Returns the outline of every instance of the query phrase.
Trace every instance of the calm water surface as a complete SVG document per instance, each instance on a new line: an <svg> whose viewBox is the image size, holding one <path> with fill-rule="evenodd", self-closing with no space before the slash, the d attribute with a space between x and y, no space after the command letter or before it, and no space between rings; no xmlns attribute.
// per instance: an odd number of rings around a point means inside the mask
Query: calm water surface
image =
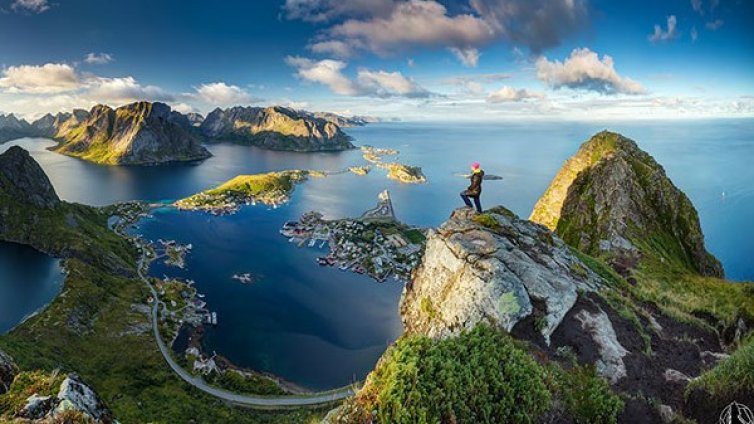
<svg viewBox="0 0 754 424"><path fill-rule="evenodd" d="M45 306L60 293L64 276L59 261L27 246L5 242L0 242L0 334L6 333L29 316Z"/></svg>
<svg viewBox="0 0 754 424"><path fill-rule="evenodd" d="M276 233L283 222L310 210L319 210L331 218L357 215L374 205L377 193L389 188L398 217L411 224L434 227L446 219L452 209L462 204L457 194L467 182L453 174L466 171L469 162L480 161L487 172L503 176L504 180L485 182L483 205L503 204L525 218L562 164L591 134L606 128L633 138L662 164L675 184L689 195L699 211L709 250L722 260L729 279L754 280L754 226L750 225L754 202L754 166L754 120L664 121L666 122L466 124L411 123L381 124L347 130L361 144L400 149L399 162L422 166L430 183L422 185L403 185L387 180L383 171L375 170L363 177L348 174L312 179L297 188L289 204L274 210L264 206L248 207L233 216L212 217L203 213L161 210L140 224L138 231L148 239L167 238L194 244L186 272L155 264L151 272L193 278L206 297L210 308L218 312L220 324L207 335L204 347L222 354L241 365L272 372L313 389L334 387L364 377L386 346L402 332L397 307L401 287L392 281L381 285L364 277L317 266L313 260L321 251L296 248ZM98 166L46 151L51 142L43 139L23 139L0 146L0 151L15 143L29 149L49 175L59 195L67 200L97 205L132 199L156 201L177 199L216 185L237 175L295 168L333 171L364 164L359 151L308 154L265 151L251 147L222 144L208 146L215 156L202 163L151 168ZM257 283L245 286L230 278L236 272L250 272L260 277Z"/></svg>

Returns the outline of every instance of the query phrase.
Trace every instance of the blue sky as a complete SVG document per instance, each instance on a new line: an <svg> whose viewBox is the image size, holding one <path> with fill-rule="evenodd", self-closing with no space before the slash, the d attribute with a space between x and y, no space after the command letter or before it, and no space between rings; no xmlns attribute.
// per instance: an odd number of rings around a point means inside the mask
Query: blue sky
<svg viewBox="0 0 754 424"><path fill-rule="evenodd" d="M217 106L286 104L292 107L418 120L446 119L485 120L528 118L563 119L613 119L754 116L754 2L746 0L673 0L624 2L597 0L350 0L171 1L0 0L0 111L30 116L105 103L115 106L140 99L165 101L180 111L206 112Z"/></svg>

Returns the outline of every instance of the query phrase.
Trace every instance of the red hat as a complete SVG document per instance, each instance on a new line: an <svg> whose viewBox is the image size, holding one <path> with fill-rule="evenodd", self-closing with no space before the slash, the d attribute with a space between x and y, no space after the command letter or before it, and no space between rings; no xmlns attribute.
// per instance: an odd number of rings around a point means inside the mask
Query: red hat
<svg viewBox="0 0 754 424"><path fill-rule="evenodd" d="M478 169L480 168L480 164L478 162L474 162L471 164L471 168L474 169Z"/></svg>

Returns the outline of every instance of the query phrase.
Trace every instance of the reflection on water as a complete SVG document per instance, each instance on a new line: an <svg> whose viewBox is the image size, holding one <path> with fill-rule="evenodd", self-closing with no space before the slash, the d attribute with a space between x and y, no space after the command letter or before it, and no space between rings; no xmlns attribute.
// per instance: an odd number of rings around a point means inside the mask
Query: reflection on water
<svg viewBox="0 0 754 424"><path fill-rule="evenodd" d="M46 305L60 292L64 276L58 260L50 257L27 246L12 243L0 242L0 335L13 328L27 317Z"/></svg>

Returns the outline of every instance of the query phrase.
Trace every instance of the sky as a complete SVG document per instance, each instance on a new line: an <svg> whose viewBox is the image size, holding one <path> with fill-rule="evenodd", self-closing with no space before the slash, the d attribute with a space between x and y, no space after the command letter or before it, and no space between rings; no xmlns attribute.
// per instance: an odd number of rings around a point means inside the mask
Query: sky
<svg viewBox="0 0 754 424"><path fill-rule="evenodd" d="M754 0L638 0L630 2L599 0L193 0L0 0L0 113L14 113L32 120L46 113L93 107L97 102L117 106L139 100L164 101L178 111L206 113L217 107L283 105L294 108L407 120L440 120L573 119L577 120L754 117Z"/></svg>

